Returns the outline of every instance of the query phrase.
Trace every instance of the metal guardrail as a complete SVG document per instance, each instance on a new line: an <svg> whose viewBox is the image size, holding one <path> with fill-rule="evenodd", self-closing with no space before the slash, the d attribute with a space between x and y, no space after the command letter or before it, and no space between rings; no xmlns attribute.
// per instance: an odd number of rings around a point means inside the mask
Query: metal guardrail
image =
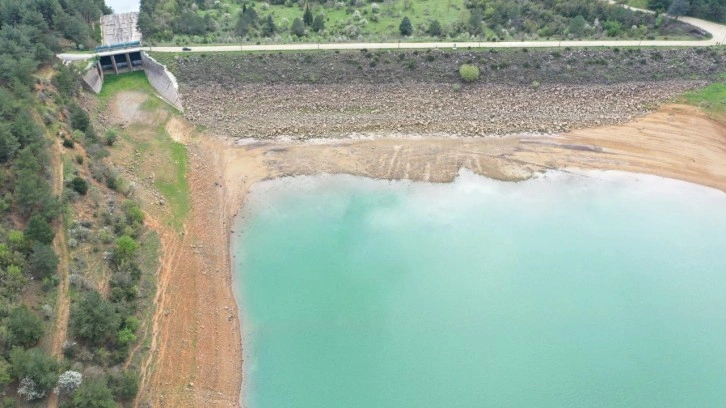
<svg viewBox="0 0 726 408"><path fill-rule="evenodd" d="M113 51L128 48L141 47L141 41L129 41L131 42L126 42L109 45L104 45L95 47L95 52L98 53L102 52Z"/></svg>

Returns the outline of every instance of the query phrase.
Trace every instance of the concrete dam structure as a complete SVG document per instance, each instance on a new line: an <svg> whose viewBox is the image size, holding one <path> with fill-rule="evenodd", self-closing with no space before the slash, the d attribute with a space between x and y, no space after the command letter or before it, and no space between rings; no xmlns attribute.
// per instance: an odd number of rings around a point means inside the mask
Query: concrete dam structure
<svg viewBox="0 0 726 408"><path fill-rule="evenodd" d="M178 92L178 85L175 77L167 68L139 49L121 50L111 55L104 55L96 62L91 64L82 78L87 87L96 93L100 93L106 75L113 75L142 70L145 72L150 83L163 99L176 108L183 111L183 105Z"/></svg>
<svg viewBox="0 0 726 408"><path fill-rule="evenodd" d="M119 50L118 53L109 55L101 56L98 62L98 64L104 72L117 74L127 72L131 72L136 70L143 69L143 63L141 53L141 51L135 50Z"/></svg>
<svg viewBox="0 0 726 408"><path fill-rule="evenodd" d="M184 109L178 93L178 85L175 77L166 67L147 55L140 46L141 34L137 29L136 24L138 13L134 12L105 16L101 17L101 23L104 45L97 47L97 60L89 65L83 76L84 83L95 93L100 93L106 75L115 75L142 70L145 72L150 83L165 101L180 110Z"/></svg>
<svg viewBox="0 0 726 408"><path fill-rule="evenodd" d="M130 12L126 13L114 14L102 16L100 20L102 32L103 45L110 45L128 42L141 41L143 35L137 30L138 12Z"/></svg>

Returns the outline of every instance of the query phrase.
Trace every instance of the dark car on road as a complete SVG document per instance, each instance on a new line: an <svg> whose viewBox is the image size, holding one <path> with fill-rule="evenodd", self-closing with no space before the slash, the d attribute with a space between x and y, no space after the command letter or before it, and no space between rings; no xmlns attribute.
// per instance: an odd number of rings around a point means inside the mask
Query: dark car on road
<svg viewBox="0 0 726 408"><path fill-rule="evenodd" d="M183 47L182 50L185 51L191 51L191 48L187 47Z"/></svg>

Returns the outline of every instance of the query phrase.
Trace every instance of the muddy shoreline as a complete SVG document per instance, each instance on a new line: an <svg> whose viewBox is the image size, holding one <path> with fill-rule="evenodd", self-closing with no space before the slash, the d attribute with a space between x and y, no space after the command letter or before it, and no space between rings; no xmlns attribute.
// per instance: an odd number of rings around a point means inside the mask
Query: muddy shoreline
<svg viewBox="0 0 726 408"><path fill-rule="evenodd" d="M170 286L163 295L166 308L179 311L182 317L161 319L159 329L161 357L150 388L156 392L155 406L238 406L243 379L242 331L232 286L231 237L235 215L240 211L249 188L258 181L287 176L341 173L380 179L403 179L428 182L451 182L462 168L487 177L503 180L524 180L541 171L577 169L620 170L681 179L726 191L726 125L713 121L695 107L668 104L684 92L708 84L726 55L721 50L555 51L510 51L497 54L485 52L374 52L217 55L178 57L169 66L178 77L186 116L167 132L186 145L190 160L189 177L193 208L168 270ZM474 61L484 68L479 83L461 85L457 78L457 64ZM198 135L193 125L199 125L205 130Z"/></svg>
<svg viewBox="0 0 726 408"><path fill-rule="evenodd" d="M189 127L175 130L190 151L190 181L193 197L193 210L180 243L173 251L165 254L173 264L168 271L172 285L165 293L167 307L178 316L160 321L160 349L167 349L160 358L152 386L156 393L155 406L237 406L243 381L241 330L232 284L232 271L229 253L235 216L241 208L249 188L258 181L285 176L342 173L381 179L404 179L432 182L451 182L462 167L481 175L502 180L523 180L538 172L553 169L609 169L652 174L694 182L726 191L726 126L713 121L697 109L689 106L672 105L632 123L615 127L602 127L553 135L461 138L425 138L412 135L388 138L383 135L366 140L354 139L318 141L277 140L247 142L219 134L205 134L190 138Z"/></svg>

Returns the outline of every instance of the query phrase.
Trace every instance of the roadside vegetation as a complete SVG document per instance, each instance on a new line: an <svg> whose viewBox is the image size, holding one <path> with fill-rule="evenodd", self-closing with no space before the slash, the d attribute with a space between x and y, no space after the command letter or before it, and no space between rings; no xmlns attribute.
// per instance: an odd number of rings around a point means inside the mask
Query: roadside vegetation
<svg viewBox="0 0 726 408"><path fill-rule="evenodd" d="M474 50L463 49L415 50L372 50L321 52L288 52L220 53L178 55L162 53L151 54L160 62L166 64L177 77L182 87L257 84L377 84L410 82L423 83L455 83L464 80L460 70L463 63L477 68L480 76L466 76L474 82L529 85L535 81L540 83L583 84L679 79L716 81L726 62L726 49L722 47L666 49L628 48L546 48L529 49L525 48Z"/></svg>
<svg viewBox="0 0 726 408"><path fill-rule="evenodd" d="M671 39L700 38L706 35L693 27L663 16L633 11L601 0L412 0L385 0L381 2L362 0L335 1L279 0L260 1L246 0L193 1L188 0L142 0L138 25L146 41L152 44L199 44L248 42L343 41L381 41L436 40L440 39L488 41L554 39Z"/></svg>

